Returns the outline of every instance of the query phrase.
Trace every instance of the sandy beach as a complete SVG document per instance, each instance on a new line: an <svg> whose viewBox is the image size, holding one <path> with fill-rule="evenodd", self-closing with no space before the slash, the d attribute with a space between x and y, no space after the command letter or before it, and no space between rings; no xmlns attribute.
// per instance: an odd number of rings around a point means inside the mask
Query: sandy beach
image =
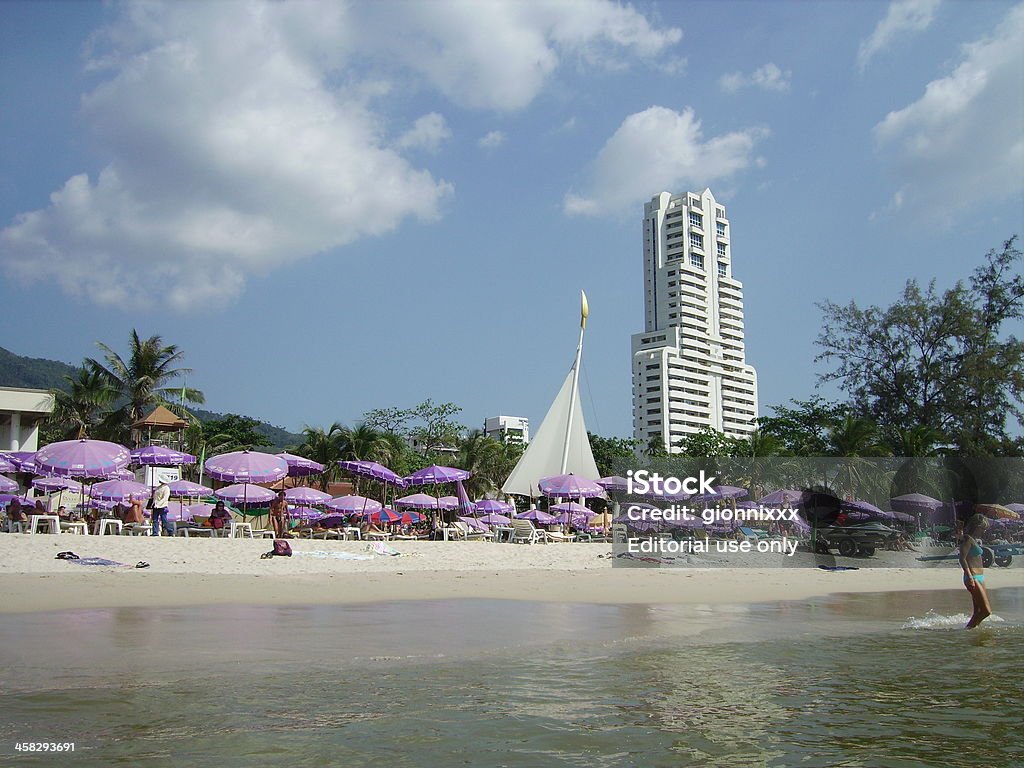
<svg viewBox="0 0 1024 768"><path fill-rule="evenodd" d="M513 545L483 542L397 542L390 545L402 554L393 557L370 553L366 543L354 541L292 540L293 558L259 559L272 546L270 540L2 535L0 539L0 585L5 595L0 612L15 613L81 608L231 604L333 604L464 598L618 604L657 603L694 604L754 603L781 600L799 600L826 594L915 590L945 590L961 588L956 563L933 568L865 568L835 572L810 568L613 568L610 544ZM141 561L151 564L146 569L76 565L54 557L66 549L83 557L100 557L133 566ZM1024 569L1015 564L1010 568L989 569L989 589L1024 586Z"/></svg>

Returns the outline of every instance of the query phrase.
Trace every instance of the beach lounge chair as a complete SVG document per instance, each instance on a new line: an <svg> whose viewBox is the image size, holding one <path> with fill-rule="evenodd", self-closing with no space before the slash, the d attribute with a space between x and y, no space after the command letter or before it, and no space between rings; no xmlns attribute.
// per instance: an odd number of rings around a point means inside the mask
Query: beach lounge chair
<svg viewBox="0 0 1024 768"><path fill-rule="evenodd" d="M536 529L531 520L514 520L512 524L513 529L510 541L513 543L526 543L530 544L547 541L546 537L542 535L542 532Z"/></svg>
<svg viewBox="0 0 1024 768"><path fill-rule="evenodd" d="M474 529L467 523L463 521L456 521L452 525L462 532L462 538L468 539L485 539L489 540L494 538L494 534L489 531L482 531Z"/></svg>
<svg viewBox="0 0 1024 768"><path fill-rule="evenodd" d="M559 530L543 530L539 532L546 541L553 542L571 542L575 540L575 535L571 534L566 534Z"/></svg>

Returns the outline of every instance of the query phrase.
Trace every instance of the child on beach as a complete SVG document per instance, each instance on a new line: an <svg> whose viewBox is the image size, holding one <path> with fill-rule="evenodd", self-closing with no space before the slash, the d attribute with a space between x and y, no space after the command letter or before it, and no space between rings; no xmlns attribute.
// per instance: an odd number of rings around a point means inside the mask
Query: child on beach
<svg viewBox="0 0 1024 768"><path fill-rule="evenodd" d="M977 539L988 527L988 520L982 514L974 514L966 523L960 548L959 560L964 572L964 584L972 597L973 613L965 628L970 629L976 627L986 618L991 615L991 607L986 589L983 562L983 550Z"/></svg>

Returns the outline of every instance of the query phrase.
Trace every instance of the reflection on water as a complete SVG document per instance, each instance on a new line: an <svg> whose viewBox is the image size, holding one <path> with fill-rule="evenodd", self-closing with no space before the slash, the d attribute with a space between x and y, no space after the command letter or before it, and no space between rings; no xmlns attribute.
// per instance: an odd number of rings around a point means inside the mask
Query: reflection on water
<svg viewBox="0 0 1024 768"><path fill-rule="evenodd" d="M1008 766L1019 760L1024 682L1024 590L998 590L994 601L1004 622L970 633L933 623L909 630L911 617L962 613L964 598L959 592L843 596L797 603L721 608L655 605L603 606L466 601L350 606L121 610L19 615L0 624L3 675L0 761L20 762L10 748L16 740L76 741L75 765L287 765L732 766Z"/></svg>

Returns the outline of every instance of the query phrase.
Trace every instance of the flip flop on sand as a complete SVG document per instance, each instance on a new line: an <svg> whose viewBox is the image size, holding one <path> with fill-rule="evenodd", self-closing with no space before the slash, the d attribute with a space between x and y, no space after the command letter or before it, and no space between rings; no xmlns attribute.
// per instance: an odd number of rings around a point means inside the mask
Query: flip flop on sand
<svg viewBox="0 0 1024 768"><path fill-rule="evenodd" d="M139 561L135 566L135 568L140 569L149 568L150 564L149 563L144 561Z"/></svg>
<svg viewBox="0 0 1024 768"><path fill-rule="evenodd" d="M75 560L80 559L78 555L70 551L65 551L57 553L55 560L56 559Z"/></svg>

